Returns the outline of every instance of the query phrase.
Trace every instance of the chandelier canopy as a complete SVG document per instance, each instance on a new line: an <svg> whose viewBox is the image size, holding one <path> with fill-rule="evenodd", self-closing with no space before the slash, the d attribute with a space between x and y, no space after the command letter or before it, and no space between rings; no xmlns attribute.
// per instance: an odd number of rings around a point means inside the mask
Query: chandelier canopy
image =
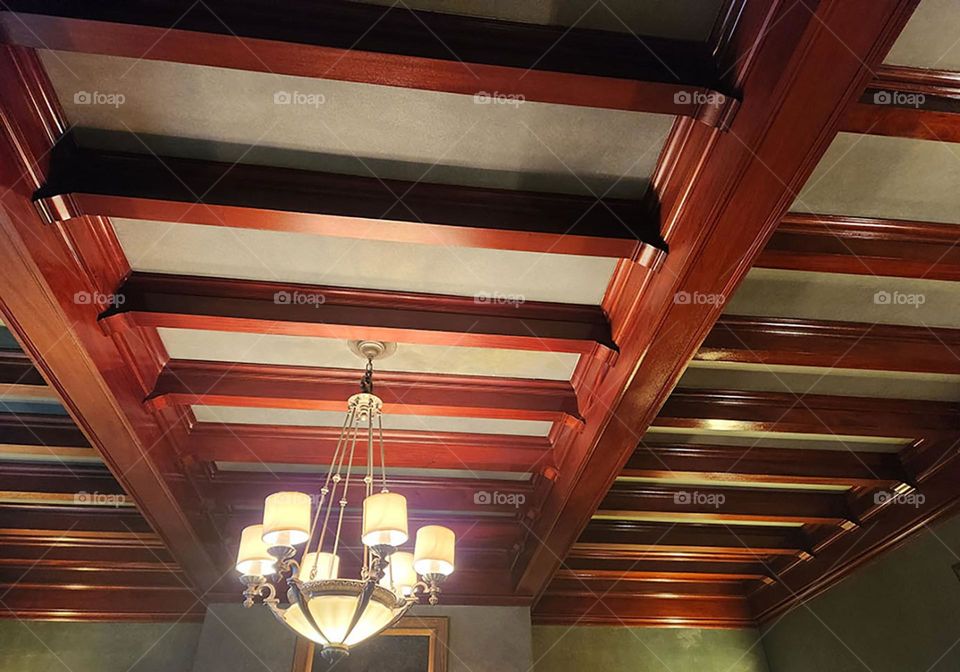
<svg viewBox="0 0 960 672"><path fill-rule="evenodd" d="M277 492L265 498L262 524L249 526L242 531L236 565L244 590L244 606L250 607L259 601L267 606L281 622L300 636L319 644L324 658L332 662L348 654L351 647L371 638L393 624L426 593L432 606L438 603L441 582L454 571L455 533L446 527L431 525L418 529L413 553L397 550L408 541L406 497L388 490L382 424L382 400L373 393L373 361L392 352L394 346L375 341L351 342L351 349L368 361L357 393L347 399L347 411L329 469L315 496L300 492ZM359 578L340 578L341 536L349 494L359 490L361 481L364 493L361 530L362 554ZM353 468L358 449L367 452L362 480ZM285 603L278 595L286 587ZM379 458L379 474L374 473Z"/></svg>

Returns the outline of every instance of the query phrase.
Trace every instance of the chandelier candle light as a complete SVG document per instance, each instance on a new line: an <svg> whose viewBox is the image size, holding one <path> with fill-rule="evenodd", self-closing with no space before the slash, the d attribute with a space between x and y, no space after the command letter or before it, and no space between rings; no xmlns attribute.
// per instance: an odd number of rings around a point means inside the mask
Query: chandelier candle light
<svg viewBox="0 0 960 672"><path fill-rule="evenodd" d="M431 605L437 605L441 582L454 571L455 533L446 527L431 525L418 529L413 553L397 550L408 541L406 498L388 490L382 427L382 400L373 393L373 361L391 353L393 347L378 341L351 342L351 349L368 361L358 392L347 400L347 412L328 473L319 490L315 509L310 494L298 492L276 492L265 499L262 525L251 525L242 531L236 566L244 586L244 606L251 607L258 601L266 605L280 621L299 635L320 645L323 658L332 663L347 655L351 647L375 636L396 622L425 593ZM350 486L360 480L352 469L358 446L366 452L361 540L363 545L360 578L339 578L341 535ZM285 607L276 593L283 583L287 588ZM375 478L375 452L380 460L380 478ZM374 492L376 479L380 481L379 492Z"/></svg>

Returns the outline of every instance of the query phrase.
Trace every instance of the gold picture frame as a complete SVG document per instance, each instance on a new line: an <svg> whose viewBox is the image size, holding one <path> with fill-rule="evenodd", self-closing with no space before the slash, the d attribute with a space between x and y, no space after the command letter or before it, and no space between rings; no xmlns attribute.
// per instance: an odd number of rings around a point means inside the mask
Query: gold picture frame
<svg viewBox="0 0 960 672"><path fill-rule="evenodd" d="M421 672L448 672L448 647L449 623L447 617L432 617L404 616L392 627L381 633L378 637L429 637L427 668ZM316 653L314 642L298 637L294 655L292 672L316 672L313 667Z"/></svg>

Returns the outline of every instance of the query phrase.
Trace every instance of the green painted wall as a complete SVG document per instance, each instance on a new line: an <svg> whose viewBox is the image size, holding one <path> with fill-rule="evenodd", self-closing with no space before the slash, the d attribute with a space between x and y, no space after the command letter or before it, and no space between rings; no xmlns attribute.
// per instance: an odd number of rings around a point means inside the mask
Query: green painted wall
<svg viewBox="0 0 960 672"><path fill-rule="evenodd" d="M923 530L905 544L859 570L831 589L766 627L762 640L771 668L775 672L926 672L955 672L960 669L960 584L951 567L960 561L960 516L945 523Z"/></svg>
<svg viewBox="0 0 960 672"><path fill-rule="evenodd" d="M572 627L558 626L533 626L534 671L540 672L594 671L611 672L687 672L769 672L762 647L758 642L759 633L754 630L734 630L667 628L632 628L597 626Z"/></svg>
<svg viewBox="0 0 960 672"><path fill-rule="evenodd" d="M193 661L201 630L200 623L73 623L8 620L0 620L0 672L190 672L193 668Z"/></svg>

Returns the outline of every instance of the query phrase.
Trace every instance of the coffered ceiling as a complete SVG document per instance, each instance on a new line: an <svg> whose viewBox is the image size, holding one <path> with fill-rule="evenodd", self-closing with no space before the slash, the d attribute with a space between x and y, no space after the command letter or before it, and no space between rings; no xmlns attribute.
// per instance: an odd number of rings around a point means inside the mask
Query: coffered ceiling
<svg viewBox="0 0 960 672"><path fill-rule="evenodd" d="M412 519L449 525L458 533L458 568L443 593L450 604L532 604L537 622L736 626L757 623L804 599L953 506L960 385L954 180L955 86L947 47L932 55L946 34L948 3L917 2L646 2L323 3L105 3L83 7L53 1L10 4L1 14L4 142L0 302L7 325L2 461L10 535L60 549L57 537L78 530L123 551L85 550L42 570L10 555L6 615L34 615L31 595L61 591L83 567L97 571L87 586L132 596L146 584L157 604L117 609L113 617L196 615L207 602L237 597L231 559L241 528L256 519L263 496L277 489L311 489L330 454L361 364L346 344L361 337L396 342L397 352L377 365L394 489L408 496ZM82 484L130 501L95 515L63 499ZM884 104L876 91L925 94L927 105ZM45 616L84 618L81 594ZM141 549L121 534L126 526L148 541Z"/></svg>

